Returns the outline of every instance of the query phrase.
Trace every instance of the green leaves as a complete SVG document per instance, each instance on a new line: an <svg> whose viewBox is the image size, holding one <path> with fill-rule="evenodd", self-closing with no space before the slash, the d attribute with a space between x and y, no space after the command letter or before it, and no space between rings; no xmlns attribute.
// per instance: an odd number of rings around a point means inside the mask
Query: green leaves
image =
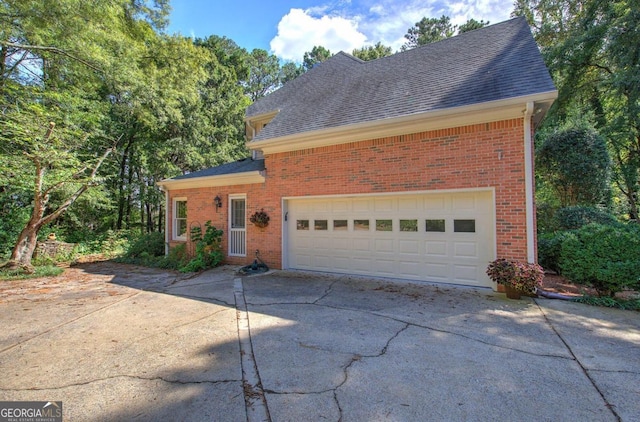
<svg viewBox="0 0 640 422"><path fill-rule="evenodd" d="M546 138L536 152L537 166L543 179L554 187L562 206L579 205L597 205L605 199L609 185L610 167L610 159L604 139L591 129L573 128L554 133Z"/></svg>

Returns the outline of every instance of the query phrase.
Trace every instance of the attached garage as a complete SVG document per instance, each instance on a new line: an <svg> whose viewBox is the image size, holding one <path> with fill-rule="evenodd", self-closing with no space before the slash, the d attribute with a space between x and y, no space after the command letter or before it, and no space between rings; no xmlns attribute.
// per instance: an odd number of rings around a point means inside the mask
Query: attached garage
<svg viewBox="0 0 640 422"><path fill-rule="evenodd" d="M286 221L284 228L285 264L286 268L366 275L424 281L460 284L472 286L493 287L485 272L487 264L496 257L494 196L493 189L462 192L376 195L302 198L285 199Z"/></svg>

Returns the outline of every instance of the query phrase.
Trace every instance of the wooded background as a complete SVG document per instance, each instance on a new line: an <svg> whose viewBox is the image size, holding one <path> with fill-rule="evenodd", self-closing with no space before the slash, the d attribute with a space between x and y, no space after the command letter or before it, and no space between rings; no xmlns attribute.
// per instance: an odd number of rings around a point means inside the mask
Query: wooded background
<svg viewBox="0 0 640 422"><path fill-rule="evenodd" d="M233 40L215 35L198 40L166 33L169 0L150 2L139 0L55 1L33 0L0 0L0 257L19 259L28 253L35 239L54 231L59 239L71 242L86 242L118 232L141 233L164 230L164 196L155 184L159 180L246 157L243 117L247 105L331 56L331 52L319 45L304 53L301 64L283 62L263 49L241 49ZM640 9L635 0L517 0L512 15L526 17L560 94L536 135L538 223L542 231L554 231L552 220L558 210L571 206L591 207L620 221L637 220L640 159ZM471 20L457 28L446 16L423 19L407 30L405 50L485 26L488 22ZM367 61L395 53L390 48L379 43L349 52Z"/></svg>

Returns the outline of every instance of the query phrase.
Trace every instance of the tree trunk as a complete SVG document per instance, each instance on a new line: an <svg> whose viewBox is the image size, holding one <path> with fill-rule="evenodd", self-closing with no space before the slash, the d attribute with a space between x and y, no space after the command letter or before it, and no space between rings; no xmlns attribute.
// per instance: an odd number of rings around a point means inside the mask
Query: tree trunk
<svg viewBox="0 0 640 422"><path fill-rule="evenodd" d="M3 266L5 268L13 270L20 269L27 273L33 273L34 271L31 261L37 244L37 236L41 225L33 223L35 216L32 216L28 224L21 232L14 247L9 262ZM40 217L36 221L41 219Z"/></svg>

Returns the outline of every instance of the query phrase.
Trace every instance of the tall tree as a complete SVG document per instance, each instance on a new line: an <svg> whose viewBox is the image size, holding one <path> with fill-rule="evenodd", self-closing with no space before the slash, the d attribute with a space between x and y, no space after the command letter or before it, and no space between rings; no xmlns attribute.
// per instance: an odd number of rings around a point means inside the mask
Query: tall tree
<svg viewBox="0 0 640 422"><path fill-rule="evenodd" d="M24 198L22 189L30 184L31 198L27 205L32 212L13 249L10 265L29 267L38 232L44 225L56 219L90 187L99 176L97 171L110 151L110 144L117 134L105 131L104 116L112 97L105 97L104 87L109 82L128 86L135 77L131 65L142 58L136 58L135 40L164 24L165 1L156 3L118 0L91 3L74 0L51 2L40 0L7 0L0 3L0 61L2 65L0 77L0 101L2 133L1 163L3 172L13 175L12 180L23 180L27 183L9 183L2 188Z"/></svg>
<svg viewBox="0 0 640 422"><path fill-rule="evenodd" d="M400 49L404 51L423 45L439 41L453 36L459 34L487 26L490 23L483 20L479 21L470 18L466 23L459 26L452 24L448 16L443 15L439 18L428 18L424 17L421 21L417 22L413 27L409 28L405 37L407 41Z"/></svg>
<svg viewBox="0 0 640 422"><path fill-rule="evenodd" d="M640 206L638 199L640 192L640 82L640 12L634 0L619 0L608 2L597 0L580 1L576 0L517 0L514 15L526 16L546 61L559 88L559 96L545 124L560 124L568 119L570 110L578 108L584 116L591 116L592 123L600 133L606 137L614 163L613 171L615 184L626 201L629 219L636 220L640 219Z"/></svg>
<svg viewBox="0 0 640 422"><path fill-rule="evenodd" d="M289 81L294 79L299 76L305 72L305 68L301 65L297 65L293 62L288 62L281 66L280 73L280 79L281 85Z"/></svg>
<svg viewBox="0 0 640 422"><path fill-rule="evenodd" d="M253 102L264 96L278 87L280 83L280 67L278 59L275 55L270 55L267 51L260 49L253 49L250 55L250 73L245 91Z"/></svg>
<svg viewBox="0 0 640 422"><path fill-rule="evenodd" d="M449 17L444 15L439 18L430 18L424 17L412 27L408 29L407 34L404 35L407 41L401 48L403 51L445 39L454 35L456 27L452 25Z"/></svg>
<svg viewBox="0 0 640 422"><path fill-rule="evenodd" d="M323 46L313 46L312 50L304 53L303 62L303 66L306 72L314 67L313 66L326 60L332 56L331 52Z"/></svg>
<svg viewBox="0 0 640 422"><path fill-rule="evenodd" d="M373 46L366 46L359 49L353 49L352 55L362 60L367 61L389 56L393 54L392 48L388 46L384 46L380 41Z"/></svg>
<svg viewBox="0 0 640 422"><path fill-rule="evenodd" d="M458 34L460 34L474 30L482 28L489 25L491 23L488 21L486 22L483 20L478 21L474 19L470 19L465 23L463 24L458 27Z"/></svg>
<svg viewBox="0 0 640 422"><path fill-rule="evenodd" d="M536 167L540 169L541 177L554 188L559 199L562 207L577 205L596 206L601 205L607 197L609 186L611 161L607 149L606 141L592 129L576 127L556 132L547 137L536 151Z"/></svg>

